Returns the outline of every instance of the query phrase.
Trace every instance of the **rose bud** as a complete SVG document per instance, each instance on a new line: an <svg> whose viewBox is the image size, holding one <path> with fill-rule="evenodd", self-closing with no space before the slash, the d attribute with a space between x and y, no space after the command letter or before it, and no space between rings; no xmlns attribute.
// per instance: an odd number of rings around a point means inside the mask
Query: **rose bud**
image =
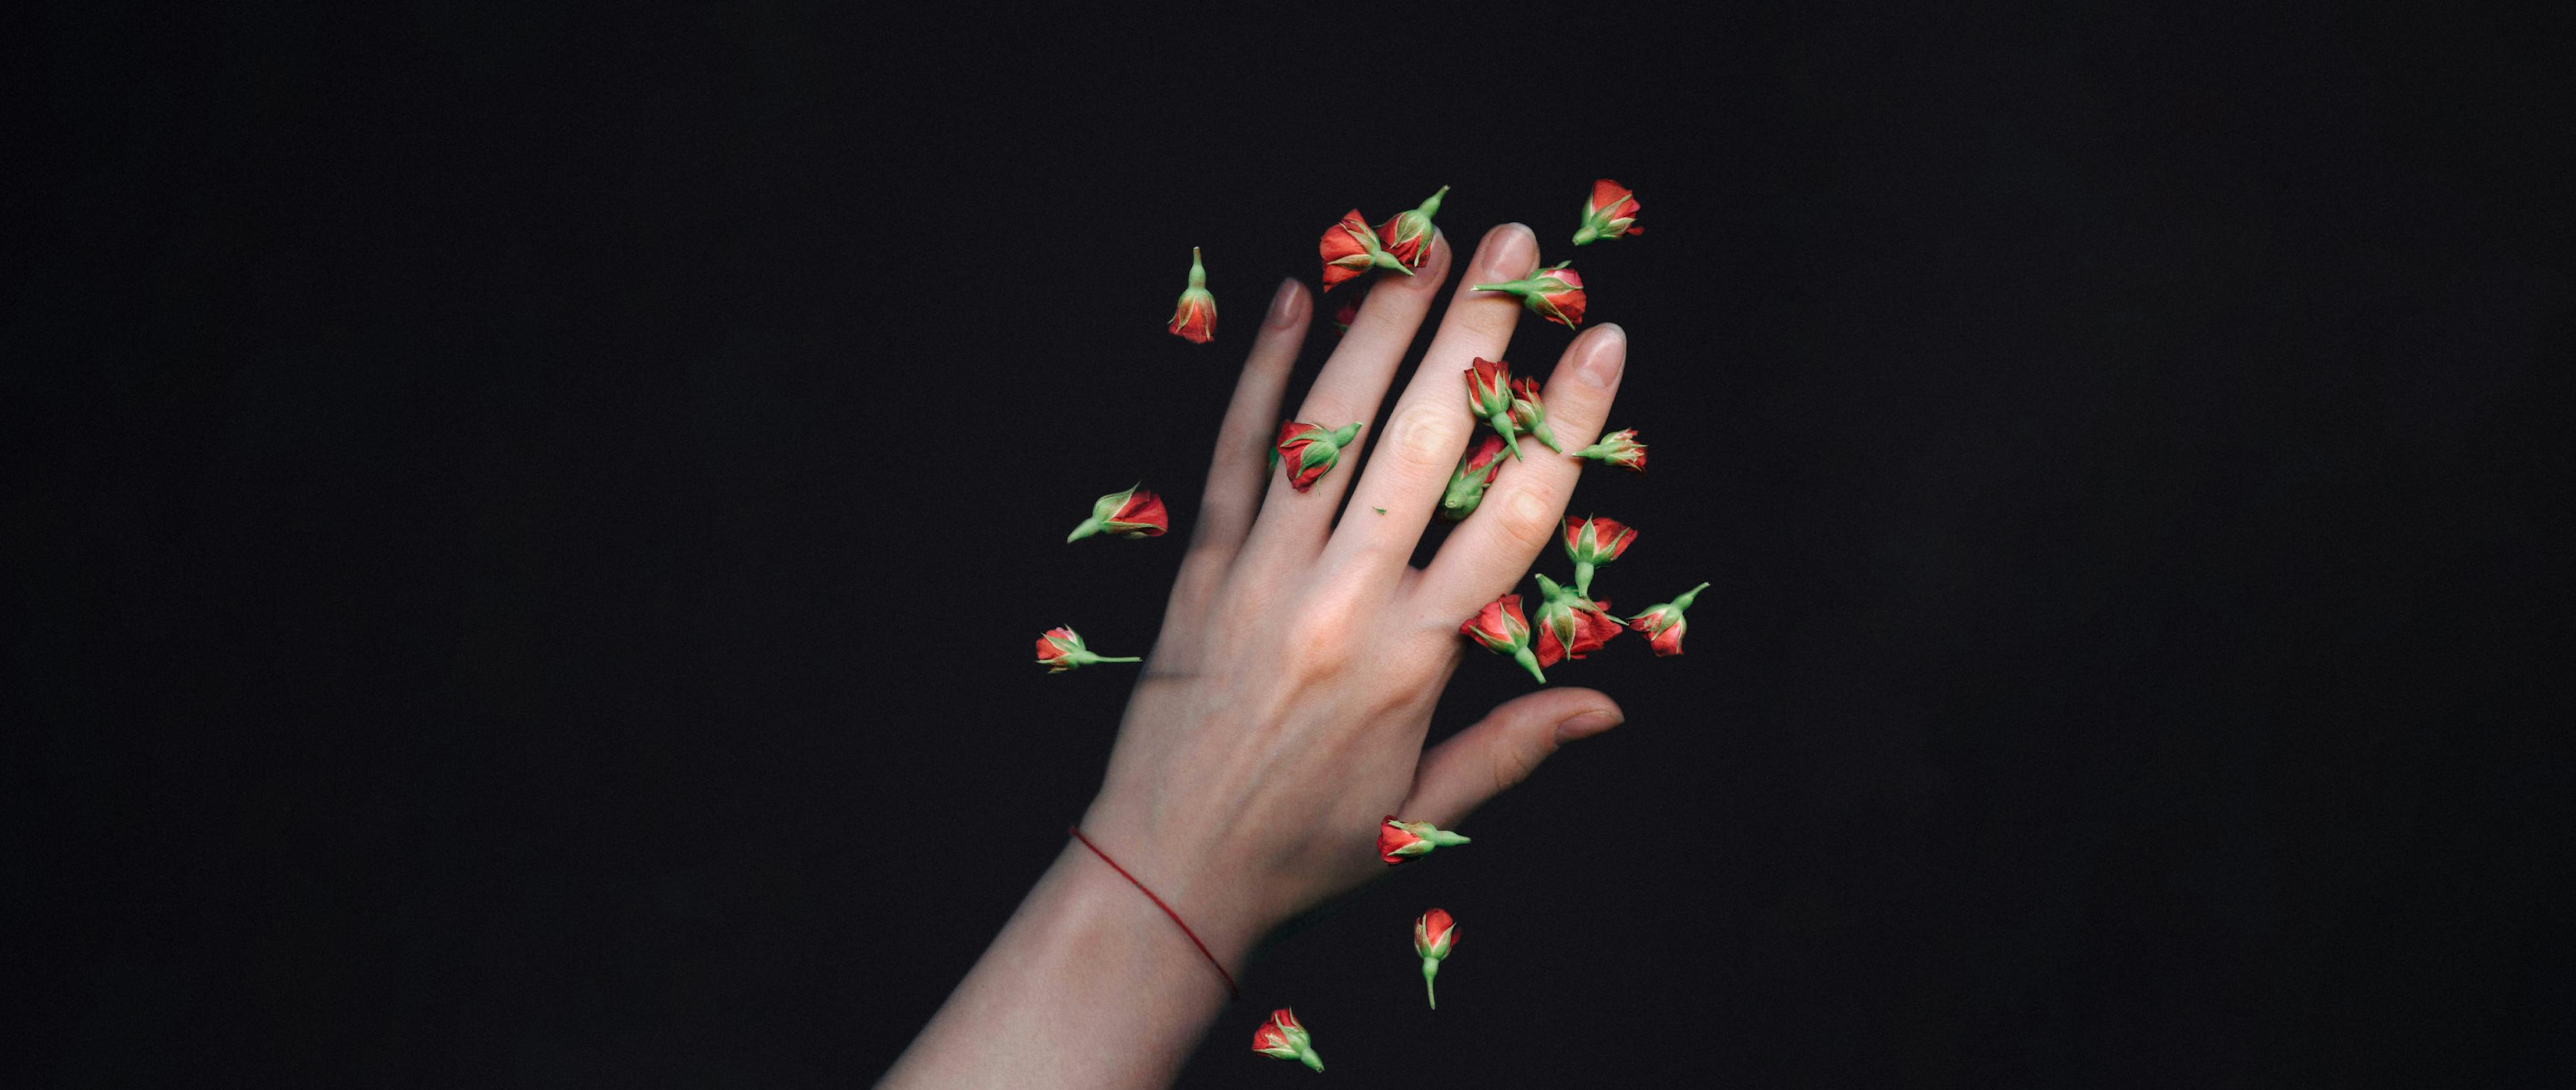
<svg viewBox="0 0 2576 1090"><path fill-rule="evenodd" d="M1275 451L1289 468L1289 482L1296 491L1303 492L1336 464L1340 450L1353 441L1362 425L1356 422L1335 430L1293 421L1283 424Z"/></svg>
<svg viewBox="0 0 2576 1090"><path fill-rule="evenodd" d="M1453 949L1457 938L1457 931L1454 920L1445 910L1433 908L1417 919L1414 931L1414 948L1422 960L1422 970L1426 983L1426 994L1431 1008L1436 1010L1436 994L1433 983L1441 963Z"/></svg>
<svg viewBox="0 0 2576 1090"><path fill-rule="evenodd" d="M1091 516L1078 525L1067 537L1067 543L1100 533L1129 538L1159 536L1168 531L1168 517L1163 503L1155 493L1133 486L1128 490L1103 496L1096 501Z"/></svg>
<svg viewBox="0 0 2576 1090"><path fill-rule="evenodd" d="M1522 430L1535 436L1554 452L1564 454L1562 448L1554 438L1546 420L1539 382L1532 378L1515 378L1510 385L1513 402L1511 413L1514 423Z"/></svg>
<svg viewBox="0 0 2576 1090"><path fill-rule="evenodd" d="M1409 269L1421 267L1428 258L1434 236L1433 219L1449 187L1444 186L1417 208L1400 213L1375 228L1376 233L1385 250Z"/></svg>
<svg viewBox="0 0 2576 1090"><path fill-rule="evenodd" d="M1573 237L1574 244L1580 246L1595 241L1642 234L1642 228L1635 226L1633 222L1641 207L1632 192L1612 180L1604 178L1596 181L1583 209L1581 225Z"/></svg>
<svg viewBox="0 0 2576 1090"><path fill-rule="evenodd" d="M1312 1046L1310 1035L1297 1020L1289 1008L1276 1009L1255 1033L1252 1051L1280 1059L1300 1061L1318 1073L1324 1070L1323 1064Z"/></svg>
<svg viewBox="0 0 2576 1090"><path fill-rule="evenodd" d="M1103 657L1088 651L1080 637L1070 627L1058 627L1047 631L1036 642L1038 664L1048 666L1050 673L1061 673L1080 667L1099 663L1132 662L1142 661L1137 657Z"/></svg>
<svg viewBox="0 0 2576 1090"><path fill-rule="evenodd" d="M1369 226L1355 208L1322 234L1319 250L1323 262L1322 285L1326 292L1340 283L1360 276L1372 267L1393 269L1408 276L1412 275L1412 270L1382 246L1374 229Z"/></svg>
<svg viewBox="0 0 2576 1090"><path fill-rule="evenodd" d="M1571 262L1562 262L1557 265L1534 271L1530 277L1515 281L1474 285L1472 290L1510 292L1520 297L1528 309L1551 321L1573 328L1579 327L1585 309L1585 296L1580 275L1565 267Z"/></svg>
<svg viewBox="0 0 2576 1090"><path fill-rule="evenodd" d="M1588 583L1596 567L1615 561L1635 539L1636 531L1614 520L1595 516L1580 520L1567 517L1561 539L1566 553L1574 561L1576 592L1588 598Z"/></svg>
<svg viewBox="0 0 2576 1090"><path fill-rule="evenodd" d="M1378 847L1382 860L1390 866L1398 865L1414 857L1430 853L1436 848L1470 843L1469 838L1436 828L1429 822L1401 822L1393 814L1383 817L1379 833Z"/></svg>
<svg viewBox="0 0 2576 1090"><path fill-rule="evenodd" d="M1350 326L1356 319L1360 304L1355 300L1345 300L1337 309L1331 321L1337 335L1346 334Z"/></svg>
<svg viewBox="0 0 2576 1090"><path fill-rule="evenodd" d="M1704 582L1670 602L1657 605L1629 619L1629 627L1649 635L1650 643L1657 656L1672 656L1682 654L1681 642L1687 626L1684 613L1690 606L1698 593L1711 584Z"/></svg>
<svg viewBox="0 0 2576 1090"><path fill-rule="evenodd" d="M1520 457L1517 447L1518 434L1514 420L1510 370L1507 362L1476 357L1464 373L1471 414L1488 424L1503 437L1507 448L1516 459Z"/></svg>
<svg viewBox="0 0 2576 1090"><path fill-rule="evenodd" d="M1439 506L1439 515L1451 521L1461 521L1477 509L1486 490L1499 474L1501 453L1505 442L1500 436L1487 434L1475 449L1464 456L1449 483Z"/></svg>
<svg viewBox="0 0 2576 1090"><path fill-rule="evenodd" d="M1576 457L1591 459L1639 473L1644 471L1647 452L1646 446L1636 441L1636 429L1626 429L1607 435L1591 446L1575 452Z"/></svg>
<svg viewBox="0 0 2576 1090"><path fill-rule="evenodd" d="M1198 344L1208 343L1213 337L1217 313L1213 296L1205 287L1205 273L1198 248L1193 247L1193 266L1188 276L1187 286L1181 295L1167 329L1173 334Z"/></svg>
<svg viewBox="0 0 2576 1090"><path fill-rule="evenodd" d="M1624 631L1624 624L1607 613L1608 601L1596 602L1539 574L1533 574L1545 596L1532 625L1534 655L1540 665L1553 666L1561 659L1581 659Z"/></svg>
<svg viewBox="0 0 2576 1090"><path fill-rule="evenodd" d="M1531 647L1531 629L1522 612L1520 596L1506 593L1484 606L1479 613L1461 625L1460 631L1492 652L1511 655L1542 684L1547 682Z"/></svg>

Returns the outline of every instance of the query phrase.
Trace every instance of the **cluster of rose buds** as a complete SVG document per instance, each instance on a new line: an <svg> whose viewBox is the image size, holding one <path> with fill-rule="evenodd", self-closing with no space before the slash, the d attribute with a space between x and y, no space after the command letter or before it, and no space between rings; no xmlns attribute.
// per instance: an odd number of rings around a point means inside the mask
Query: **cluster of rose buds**
<svg viewBox="0 0 2576 1090"><path fill-rule="evenodd" d="M1535 618L1525 618L1518 593L1502 594L1461 625L1460 631L1494 653L1511 655L1544 685L1542 668L1566 659L1581 659L1629 628L1647 634L1657 656L1679 655L1686 624L1683 614L1706 583L1668 603L1660 604L1623 622L1609 613L1611 602L1591 600L1588 584L1599 567L1617 560L1636 539L1636 530L1607 517L1566 518L1560 541L1576 572L1572 587L1561 584L1540 573L1533 573L1542 595ZM1636 457L1642 463L1642 447Z"/></svg>
<svg viewBox="0 0 2576 1090"><path fill-rule="evenodd" d="M1435 233L1433 220L1448 189L1445 185L1417 208L1400 213L1373 228L1356 208L1323 232L1318 246L1322 265L1321 282L1326 292L1375 268L1389 269L1409 277L1428 260Z"/></svg>

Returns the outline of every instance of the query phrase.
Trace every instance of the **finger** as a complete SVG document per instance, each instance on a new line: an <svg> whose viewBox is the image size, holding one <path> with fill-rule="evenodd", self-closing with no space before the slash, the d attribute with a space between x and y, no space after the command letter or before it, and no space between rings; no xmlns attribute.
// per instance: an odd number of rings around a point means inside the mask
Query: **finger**
<svg viewBox="0 0 2576 1090"><path fill-rule="evenodd" d="M1342 342L1324 366L1292 420L1330 428L1372 420L1450 265L1450 248L1436 233L1430 255L1412 277L1380 272ZM1331 470L1302 493L1293 490L1285 469L1271 476L1261 515L1245 547L1255 553L1293 552L1310 558L1321 546L1341 496L1360 464L1360 454L1371 439L1364 428Z"/></svg>
<svg viewBox="0 0 2576 1090"><path fill-rule="evenodd" d="M1442 546L1419 583L1416 594L1427 622L1455 623L1518 583L1540 551L1556 541L1558 525L1584 463L1570 453L1595 441L1625 370L1626 337L1618 325L1604 323L1581 334L1568 348L1541 393L1548 423L1568 454L1558 455L1530 436L1521 439L1525 461L1508 462L1480 506Z"/></svg>
<svg viewBox="0 0 2576 1090"><path fill-rule="evenodd" d="M1439 330L1399 400L1357 486L1349 511L1385 509L1386 516L1345 520L1328 547L1328 562L1347 566L1355 578L1386 585L1402 573L1478 423L1467 411L1464 376L1475 358L1502 359L1523 306L1508 293L1474 291L1472 284L1522 278L1538 258L1538 243L1528 226L1509 222L1486 233L1465 276L1461 277Z"/></svg>
<svg viewBox="0 0 2576 1090"><path fill-rule="evenodd" d="M1499 793L1523 781L1561 745L1606 731L1625 719L1617 704L1601 692L1581 688L1549 688L1514 699L1495 708L1488 716L1423 754L1410 795L1398 812L1404 820L1426 821L1447 828Z"/></svg>
<svg viewBox="0 0 2576 1090"><path fill-rule="evenodd" d="M1264 317L1221 425L1190 547L1177 578L1173 600L1175 615L1185 600L1195 604L1221 575L1242 543L1251 524L1278 421L1279 404L1311 318L1312 298L1304 284L1292 278L1282 281Z"/></svg>

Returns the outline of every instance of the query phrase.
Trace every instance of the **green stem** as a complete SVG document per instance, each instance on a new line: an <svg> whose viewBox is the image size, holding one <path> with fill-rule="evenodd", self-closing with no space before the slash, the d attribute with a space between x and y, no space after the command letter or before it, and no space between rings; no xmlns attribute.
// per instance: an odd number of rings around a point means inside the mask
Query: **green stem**
<svg viewBox="0 0 2576 1090"><path fill-rule="evenodd" d="M1546 679L1537 662L1534 653L1524 646L1514 652L1515 658L1541 685L1546 684Z"/></svg>
<svg viewBox="0 0 2576 1090"><path fill-rule="evenodd" d="M1596 566L1590 561L1576 560L1575 565L1575 582L1577 594L1589 601L1588 585Z"/></svg>
<svg viewBox="0 0 2576 1090"><path fill-rule="evenodd" d="M1426 994L1429 1000L1429 1007L1436 1010L1436 993L1433 984L1440 963L1437 959L1425 958L1423 964L1423 973L1426 984Z"/></svg>
<svg viewBox="0 0 2576 1090"><path fill-rule="evenodd" d="M1090 536L1103 530L1104 524L1100 519L1092 518L1084 521L1071 532L1065 540L1069 543Z"/></svg>

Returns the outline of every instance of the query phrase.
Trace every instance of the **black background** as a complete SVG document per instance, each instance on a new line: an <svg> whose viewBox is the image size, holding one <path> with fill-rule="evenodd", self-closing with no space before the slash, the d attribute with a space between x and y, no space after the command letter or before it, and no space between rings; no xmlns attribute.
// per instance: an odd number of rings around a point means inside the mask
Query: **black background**
<svg viewBox="0 0 2576 1090"><path fill-rule="evenodd" d="M2490 1083L2562 1069L2568 973L2537 948L2568 913L2568 689L2542 648L2563 638L2569 295L2564 125L2541 109L2547 28L2475 13L2196 12L2142 5L1706 14L1688 30L1613 11L1032 27L999 10L904 27L802 6L584 10L538 3L190 11L56 4L5 47L25 138L13 154L5 393L11 952L36 1084L168 1084L219 1075L347 1084L822 1085L874 1079L978 954L1093 791L1130 675L1044 676L1025 659L1039 629L1072 622L1105 654L1149 647L1181 541L1059 543L1091 498L1142 477L1190 518L1218 412L1272 285L1314 273L1314 236L1353 204L1377 219L1452 184L1440 222L1463 251L1492 223L1527 221L1634 341L1616 424L1644 430L1652 474L1588 473L1575 505L1639 525L1641 542L1595 586L1624 608L1709 580L1684 658L1655 661L1633 639L1554 677L1614 693L1631 717L1472 819L1479 847L1396 873L1278 946L1190 1063L1184 1085L1301 1084L1312 1076L1243 1051L1263 1011L1294 1003L1344 1084L1635 1085L1679 1075L1758 1085ZM1576 206L1601 174L1637 188L1646 236L1572 252ZM1434 902L1463 920L1436 1017L1419 1008L1408 920ZM1443 703L1436 736L1527 688L1508 664L1473 654ZM1197 244L1225 316L1210 347L1160 330ZM1567 338L1524 325L1513 359L1544 366Z"/></svg>

